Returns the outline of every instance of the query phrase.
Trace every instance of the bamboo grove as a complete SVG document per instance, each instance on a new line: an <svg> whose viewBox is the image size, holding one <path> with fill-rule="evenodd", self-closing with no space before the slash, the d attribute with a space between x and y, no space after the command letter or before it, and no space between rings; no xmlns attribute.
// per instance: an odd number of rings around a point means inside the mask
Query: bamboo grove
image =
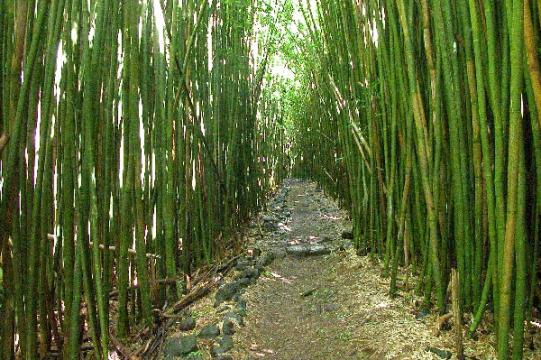
<svg viewBox="0 0 541 360"><path fill-rule="evenodd" d="M271 26L279 15L277 11L262 12L267 3L257 0L44 0L0 1L0 121L1 191L0 214L1 294L0 359L25 358L44 358L53 352L67 359L79 358L82 344L91 349L95 358L108 359L112 333L120 339L154 325L154 309L160 309L180 298L185 288L185 278L198 268L230 254L239 243L238 228L263 204L266 195L287 173L287 164L283 162L284 130L275 119L277 106L265 92L267 67L276 33Z"/></svg>
<svg viewBox="0 0 541 360"><path fill-rule="evenodd" d="M457 1L433 0L318 0L299 2L304 20L303 41L297 41L291 60L302 92L293 97L290 116L294 124L294 174L314 178L341 201L351 212L358 251L383 259L385 275L390 276L390 294L396 296L402 282L397 281L398 267L407 266L420 277L416 290L424 296L426 308L434 307L443 313L448 311L447 291L451 269L456 268L459 274L461 307L471 320L468 332L471 337L480 323L493 313L498 357L521 359L524 345L525 324L539 304L539 243L541 212L541 76L539 70L541 2L529 0L479 0Z"/></svg>

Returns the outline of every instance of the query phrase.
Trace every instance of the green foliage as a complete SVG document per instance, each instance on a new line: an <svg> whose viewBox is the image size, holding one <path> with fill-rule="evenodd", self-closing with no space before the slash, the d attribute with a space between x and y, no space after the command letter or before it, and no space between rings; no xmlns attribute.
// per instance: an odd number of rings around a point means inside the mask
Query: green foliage
<svg viewBox="0 0 541 360"><path fill-rule="evenodd" d="M287 118L294 175L315 179L349 211L354 225L355 242L359 252L383 259L385 274L391 277L390 295L399 293L398 269L401 265L410 266L418 275L426 306L435 306L441 312L447 311L445 293L451 268L456 267L460 276L460 301L462 308L475 314L469 333L474 332L487 308L496 315L499 359L509 358L508 343L513 331L513 358L522 357L524 318L531 315L539 262L539 225L541 213L539 111L541 88L538 67L538 25L539 4L526 0L499 2L493 0L461 2L434 0L373 0L367 1L318 0L298 2L297 12L302 14L302 23L294 35L286 32L279 51L295 76L282 99ZM522 176L533 180L523 182ZM528 55L523 57L523 45Z"/></svg>
<svg viewBox="0 0 541 360"><path fill-rule="evenodd" d="M291 5L275 9L275 4L245 0L183 0L165 1L135 0L113 1L50 0L34 2L0 2L0 134L9 134L9 142L1 154L0 247L3 266L13 268L3 281L10 287L7 317L0 330L2 336L0 358L44 358L54 348L66 359L79 358L82 339L91 338L95 358L108 359L110 331L120 338L130 337L135 328L155 329L153 310L175 302L182 295L185 276L238 250L235 233L262 207L269 192L288 174L283 121L278 114L276 98L266 97L268 64L275 53L265 50L279 41L277 26L284 26ZM81 314L81 301L85 302L84 318Z"/></svg>

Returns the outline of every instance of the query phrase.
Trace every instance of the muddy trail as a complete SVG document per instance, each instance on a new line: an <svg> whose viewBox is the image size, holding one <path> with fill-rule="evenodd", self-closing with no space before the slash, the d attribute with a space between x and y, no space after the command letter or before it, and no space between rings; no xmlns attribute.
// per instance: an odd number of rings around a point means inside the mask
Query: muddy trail
<svg viewBox="0 0 541 360"><path fill-rule="evenodd" d="M267 210L254 221L247 234L247 255L238 259L236 267L224 280L218 291L194 305L170 330L159 358L174 359L274 359L278 360L347 359L454 359L452 325L440 321L436 314L429 314L419 310L422 299L413 294L417 280L405 272L399 279L400 295L393 299L388 296L389 279L382 277L382 267L376 260L356 255L349 237L350 224L345 213L314 184L298 180L288 180L274 198L269 202ZM465 353L469 359L495 359L491 336L488 331L477 340L465 342Z"/></svg>

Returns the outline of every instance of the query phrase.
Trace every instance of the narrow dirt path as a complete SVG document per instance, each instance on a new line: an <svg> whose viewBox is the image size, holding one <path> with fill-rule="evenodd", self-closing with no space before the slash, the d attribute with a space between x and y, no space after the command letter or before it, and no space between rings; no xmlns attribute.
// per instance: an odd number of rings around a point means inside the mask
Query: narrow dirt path
<svg viewBox="0 0 541 360"><path fill-rule="evenodd" d="M313 359L358 358L358 345L351 341L352 330L348 326L346 313L350 312L341 295L339 285L334 281L337 274L336 261L330 261L329 256L306 256L291 255L275 261L268 275L260 279L259 283L245 294L249 309L246 325L237 336L241 345L235 358L241 359L255 357L263 357L275 359ZM293 251L309 251L313 248L323 252L331 248L348 247L339 238L343 227L348 225L344 223L345 215L311 183L292 181L287 184L288 188L285 204L286 212L291 214L289 222L281 227L286 229L287 235L281 241L271 240L270 247ZM265 242L269 238L263 238L259 243L260 248L268 246ZM272 239L277 234L271 234Z"/></svg>
<svg viewBox="0 0 541 360"><path fill-rule="evenodd" d="M435 334L432 325L436 322L435 315L419 314L415 309L419 302L409 291L402 297L391 299L388 295L388 279L381 278L381 268L367 257L359 257L341 237L342 230L350 228L345 212L339 210L335 202L326 197L313 183L292 180L285 183L283 190L270 205L270 215L263 216L263 225L268 230L257 242L258 247L279 251L303 248L332 249L331 254L318 256L299 256L290 255L276 260L260 280L243 295L249 305L245 324L235 336L236 347L232 355L234 359L269 359L292 360L340 359L438 359L450 357L453 344L450 332ZM472 356L481 351L483 359L491 358L491 349L472 349L466 345L467 350ZM401 279L400 286L407 291L412 285ZM272 224L274 219L280 221L274 230Z"/></svg>

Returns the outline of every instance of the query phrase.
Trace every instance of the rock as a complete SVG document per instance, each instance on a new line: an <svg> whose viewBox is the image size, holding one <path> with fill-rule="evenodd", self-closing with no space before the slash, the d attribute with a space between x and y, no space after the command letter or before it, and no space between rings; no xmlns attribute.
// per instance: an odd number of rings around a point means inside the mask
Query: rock
<svg viewBox="0 0 541 360"><path fill-rule="evenodd" d="M182 319L179 325L180 330L185 331L190 331L194 329L196 325L196 322L194 318L190 316L187 317Z"/></svg>
<svg viewBox="0 0 541 360"><path fill-rule="evenodd" d="M225 335L233 335L236 331L236 324L231 320L227 319L225 320L224 321L222 327L222 333Z"/></svg>
<svg viewBox="0 0 541 360"><path fill-rule="evenodd" d="M245 278L241 278L236 281L240 287L247 287L250 285L254 284L256 279L252 278L244 277ZM236 295L234 295L233 298L234 299Z"/></svg>
<svg viewBox="0 0 541 360"><path fill-rule="evenodd" d="M260 265L262 264L256 263L255 268L259 273L259 274L263 274L265 270L264 266Z"/></svg>
<svg viewBox="0 0 541 360"><path fill-rule="evenodd" d="M218 337L220 334L220 330L217 325L212 324L206 326L202 328L198 335L198 337L206 339L212 339Z"/></svg>
<svg viewBox="0 0 541 360"><path fill-rule="evenodd" d="M300 295L303 297L307 297L312 295L316 292L318 288L312 288L310 289L305 291Z"/></svg>
<svg viewBox="0 0 541 360"><path fill-rule="evenodd" d="M369 255L369 249L367 247L363 247L358 249L357 248L356 255L362 257Z"/></svg>
<svg viewBox="0 0 541 360"><path fill-rule="evenodd" d="M294 245L288 246L286 250L288 254L299 257L316 256L328 254L331 252L330 249L322 245L317 244L315 245Z"/></svg>
<svg viewBox="0 0 541 360"><path fill-rule="evenodd" d="M237 311L240 316L246 316L247 310L247 303L244 299L240 298L237 302Z"/></svg>
<svg viewBox="0 0 541 360"><path fill-rule="evenodd" d="M287 253L285 249L279 248L280 249L276 249L272 250L273 254L275 259L282 259L286 257L287 255Z"/></svg>
<svg viewBox="0 0 541 360"><path fill-rule="evenodd" d="M236 294L232 300L236 303L240 300L245 291L245 289L241 289L238 294Z"/></svg>
<svg viewBox="0 0 541 360"><path fill-rule="evenodd" d="M175 357L176 356L183 356L188 354L197 350L197 340L195 336L189 335L191 336L180 336L182 337L177 336L169 338L165 344L164 353L167 356Z"/></svg>
<svg viewBox="0 0 541 360"><path fill-rule="evenodd" d="M240 288L240 284L236 281L228 284L226 284L219 288L215 296L215 307L219 306L222 302L228 301L232 299L237 292L238 292Z"/></svg>
<svg viewBox="0 0 541 360"><path fill-rule="evenodd" d="M264 215L262 218L263 221L268 223L273 222L275 222L277 219L275 217L268 215Z"/></svg>
<svg viewBox="0 0 541 360"><path fill-rule="evenodd" d="M212 348L212 355L215 357L222 355L223 355L232 349L233 349L234 345L233 338L229 335L224 335L218 342L218 344L215 344Z"/></svg>
<svg viewBox="0 0 541 360"><path fill-rule="evenodd" d="M430 311L426 308L423 307L416 315L415 318L418 320L420 320L426 317L430 314Z"/></svg>
<svg viewBox="0 0 541 360"><path fill-rule="evenodd" d="M244 257L242 257L238 259L235 267L237 271L243 271L248 267L251 265L251 261Z"/></svg>
<svg viewBox="0 0 541 360"><path fill-rule="evenodd" d="M262 267L264 267L268 266L275 260L275 256L273 252L271 251L265 253L258 259L257 264L258 265Z"/></svg>
<svg viewBox="0 0 541 360"><path fill-rule="evenodd" d="M451 351L439 349L434 347L428 347L426 350L435 354L441 358L442 359L451 359L452 355Z"/></svg>
<svg viewBox="0 0 541 360"><path fill-rule="evenodd" d="M260 274L258 270L257 269L253 267L248 267L250 268L246 268L239 277L240 278L256 279L258 278Z"/></svg>
<svg viewBox="0 0 541 360"><path fill-rule="evenodd" d="M354 247L352 242L349 240L346 240L342 241L339 247L340 252L341 251L345 251L353 248Z"/></svg>
<svg viewBox="0 0 541 360"><path fill-rule="evenodd" d="M226 352L232 349L234 346L233 338L229 335L224 335L226 336L223 336L219 343L222 349L226 351L223 352Z"/></svg>
<svg viewBox="0 0 541 360"><path fill-rule="evenodd" d="M264 227L265 231L269 232L273 232L277 230L278 228L276 224L274 223L265 222L264 225Z"/></svg>
<svg viewBox="0 0 541 360"><path fill-rule="evenodd" d="M242 316L239 314L234 312L230 312L224 315L224 321L231 321L235 324L239 326L243 325L244 322Z"/></svg>
<svg viewBox="0 0 541 360"><path fill-rule="evenodd" d="M344 230L341 235L342 239L346 239L353 240L354 238L353 232L352 231Z"/></svg>

